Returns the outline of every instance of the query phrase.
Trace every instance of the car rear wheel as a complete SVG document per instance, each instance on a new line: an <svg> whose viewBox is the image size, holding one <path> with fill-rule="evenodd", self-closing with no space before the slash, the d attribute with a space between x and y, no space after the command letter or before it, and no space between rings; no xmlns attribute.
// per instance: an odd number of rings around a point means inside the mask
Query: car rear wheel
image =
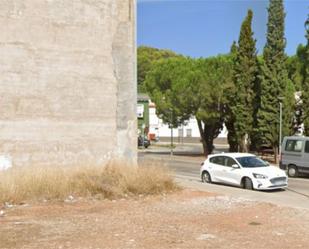
<svg viewBox="0 0 309 249"><path fill-rule="evenodd" d="M202 174L202 182L211 183L212 182L210 174L206 171L205 170Z"/></svg>
<svg viewBox="0 0 309 249"><path fill-rule="evenodd" d="M290 165L288 168L288 172L287 172L289 177L297 177L298 175L298 170L296 166L294 165Z"/></svg>
<svg viewBox="0 0 309 249"><path fill-rule="evenodd" d="M243 186L244 188L249 190L253 190L253 184L250 178L246 177L243 182Z"/></svg>

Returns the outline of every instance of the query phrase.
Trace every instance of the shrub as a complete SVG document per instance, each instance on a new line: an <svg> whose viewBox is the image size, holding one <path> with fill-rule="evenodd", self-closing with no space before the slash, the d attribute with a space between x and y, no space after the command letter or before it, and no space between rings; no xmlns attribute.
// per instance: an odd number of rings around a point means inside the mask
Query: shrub
<svg viewBox="0 0 309 249"><path fill-rule="evenodd" d="M106 165L100 167L90 166L62 167L28 167L12 168L8 170L0 172L0 202L18 203L29 200L41 200L64 199L71 195L75 197L117 198L126 196L143 195L150 195L173 191L178 189L169 171L159 165L135 166L124 165L120 163L111 162Z"/></svg>

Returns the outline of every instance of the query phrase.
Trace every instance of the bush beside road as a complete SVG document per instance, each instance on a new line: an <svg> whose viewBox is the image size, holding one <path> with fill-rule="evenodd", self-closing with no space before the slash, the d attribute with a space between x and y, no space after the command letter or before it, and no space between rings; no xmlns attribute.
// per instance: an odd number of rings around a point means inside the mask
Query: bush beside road
<svg viewBox="0 0 309 249"><path fill-rule="evenodd" d="M23 203L29 201L56 200L63 200L70 196L71 198L88 197L93 197L102 199L107 198L121 198L127 196L149 195L173 191L178 189L177 186L167 170L154 163L147 163L147 167L135 167L135 165L126 165L125 162L112 162L108 164L100 166L88 166L82 165L73 167L34 167L12 168L5 171L0 171L0 208L2 203L9 203L14 204Z"/></svg>

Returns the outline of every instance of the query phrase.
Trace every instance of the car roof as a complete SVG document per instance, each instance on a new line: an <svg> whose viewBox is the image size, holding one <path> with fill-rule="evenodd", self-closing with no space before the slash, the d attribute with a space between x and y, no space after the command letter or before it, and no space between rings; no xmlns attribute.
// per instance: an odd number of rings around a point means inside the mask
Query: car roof
<svg viewBox="0 0 309 249"><path fill-rule="evenodd" d="M215 154L209 155L210 159L211 157L220 156L228 156L234 158L246 157L250 157L254 156L255 157L256 155L248 153L219 153Z"/></svg>

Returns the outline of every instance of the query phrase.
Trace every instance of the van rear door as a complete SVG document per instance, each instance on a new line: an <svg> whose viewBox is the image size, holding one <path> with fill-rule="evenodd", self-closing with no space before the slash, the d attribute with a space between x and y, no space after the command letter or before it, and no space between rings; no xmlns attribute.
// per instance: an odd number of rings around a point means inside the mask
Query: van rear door
<svg viewBox="0 0 309 249"><path fill-rule="evenodd" d="M284 144L284 147L282 151L282 163L285 165L294 165L299 166L302 164L303 158L304 141L303 139L293 138L286 138L286 140Z"/></svg>
<svg viewBox="0 0 309 249"><path fill-rule="evenodd" d="M304 153L303 155L302 164L300 166L299 170L300 172L309 173L309 140L306 140L305 143Z"/></svg>

